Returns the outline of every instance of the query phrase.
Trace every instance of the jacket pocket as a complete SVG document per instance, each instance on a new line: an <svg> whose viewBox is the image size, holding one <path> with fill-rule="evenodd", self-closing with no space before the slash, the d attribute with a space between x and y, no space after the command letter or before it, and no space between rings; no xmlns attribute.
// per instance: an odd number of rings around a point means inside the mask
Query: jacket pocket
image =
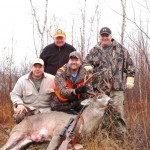
<svg viewBox="0 0 150 150"><path fill-rule="evenodd" d="M24 91L23 94L23 99L24 103L29 104L33 103L35 96L34 96L32 91Z"/></svg>
<svg viewBox="0 0 150 150"><path fill-rule="evenodd" d="M23 94L24 96L28 96L32 95L32 91L24 91Z"/></svg>

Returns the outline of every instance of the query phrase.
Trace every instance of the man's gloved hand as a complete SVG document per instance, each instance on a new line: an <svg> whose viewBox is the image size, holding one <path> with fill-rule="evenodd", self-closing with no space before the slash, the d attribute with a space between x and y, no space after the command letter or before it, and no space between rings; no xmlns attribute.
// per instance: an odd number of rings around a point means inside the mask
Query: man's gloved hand
<svg viewBox="0 0 150 150"><path fill-rule="evenodd" d="M87 91L87 87L85 86L81 86L77 88L76 87L75 92L77 94L86 93Z"/></svg>
<svg viewBox="0 0 150 150"><path fill-rule="evenodd" d="M132 89L134 86L134 77L127 77L126 84L126 88L128 89Z"/></svg>
<svg viewBox="0 0 150 150"><path fill-rule="evenodd" d="M93 71L93 67L91 66L84 66L85 70L88 72L92 72Z"/></svg>

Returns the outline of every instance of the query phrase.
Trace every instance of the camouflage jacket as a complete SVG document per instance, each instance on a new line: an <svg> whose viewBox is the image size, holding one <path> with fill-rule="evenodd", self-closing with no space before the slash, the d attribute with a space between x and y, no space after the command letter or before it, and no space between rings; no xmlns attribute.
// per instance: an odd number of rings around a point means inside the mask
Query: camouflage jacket
<svg viewBox="0 0 150 150"><path fill-rule="evenodd" d="M55 84L60 94L63 98L67 98L68 100L66 102L62 102L62 101L58 99L56 95L54 95L53 100L52 102L51 100L51 106L52 110L62 111L66 111L70 109L74 109L75 107L79 106L80 102L85 99L91 97L89 94L85 93L81 94L79 100L73 93L78 83L84 82L84 78L86 73L86 71L83 66L80 66L79 70L78 71L77 79L73 82L71 73L70 72L69 66L67 64L63 66L64 70L64 72L62 69L58 69L58 70L55 76ZM91 83L90 82L86 85L88 89L89 92L93 91L93 88ZM66 81L67 80L69 80L72 84L73 89L68 88Z"/></svg>
<svg viewBox="0 0 150 150"><path fill-rule="evenodd" d="M94 67L94 72L104 72L99 76L97 76L94 83L94 87L98 87L99 85L100 89L102 85L99 83L104 79L105 79L110 82L110 79L114 78L113 79L114 83L113 88L113 90L124 90L125 86L125 82L126 76L128 72L132 72L132 75L134 75L134 65L132 60L127 50L120 44L113 39L112 40L112 44L108 49L108 50L102 48L102 47L99 43L91 49L89 54L88 54L85 61Z"/></svg>

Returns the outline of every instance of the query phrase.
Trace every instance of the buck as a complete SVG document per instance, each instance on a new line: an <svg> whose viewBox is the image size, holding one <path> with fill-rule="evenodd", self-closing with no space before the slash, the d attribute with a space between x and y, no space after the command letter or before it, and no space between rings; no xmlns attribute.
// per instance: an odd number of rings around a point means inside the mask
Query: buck
<svg viewBox="0 0 150 150"><path fill-rule="evenodd" d="M50 142L47 149L50 150L57 150L62 141L60 134L65 127L71 117L75 118L77 116L75 115L69 114L61 112L51 111L53 112L42 114L42 113L27 117L13 128L10 134L10 136L7 142L0 150L9 150L9 149L13 150L17 150L21 149L29 144L29 143L36 142L50 141ZM82 114L82 116L84 120L84 126L82 132L81 137L91 133L98 129L101 123L103 115L105 111L105 110L112 101L112 99L106 95L105 94L101 94L99 95L94 97L90 99L88 99L82 102L82 104L87 103L88 103L88 105L84 110ZM80 118L75 128L75 131L79 130L80 124Z"/></svg>

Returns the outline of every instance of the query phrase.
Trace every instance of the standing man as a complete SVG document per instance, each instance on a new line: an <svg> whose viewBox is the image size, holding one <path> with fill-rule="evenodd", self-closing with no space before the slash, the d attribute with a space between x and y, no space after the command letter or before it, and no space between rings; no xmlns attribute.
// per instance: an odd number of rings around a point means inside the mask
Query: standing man
<svg viewBox="0 0 150 150"><path fill-rule="evenodd" d="M87 56L86 58L88 63L93 66L94 70L94 72L102 72L101 75L97 76L93 84L94 84L94 89L97 90L101 89L106 90L107 90L106 86L106 82L101 82L105 79L111 86L111 90L109 94L113 97L118 113L119 111L123 120L124 120L124 111L123 107L124 95L125 86L128 90L129 89L133 88L134 84L134 72L135 74L133 62L127 50L122 45L112 38L111 31L108 27L103 27L100 31L100 36L99 34L100 42L92 48L90 52Z"/></svg>
<svg viewBox="0 0 150 150"><path fill-rule="evenodd" d="M54 43L53 43L49 45L44 48L42 54L41 52L40 58L44 60L45 66L45 72L55 75L57 70L61 67L68 62L69 58L69 54L74 51L75 51L75 48L69 44L66 43L66 35L64 31L60 29L59 29L54 33L53 40L54 38Z"/></svg>
<svg viewBox="0 0 150 150"><path fill-rule="evenodd" d="M40 59L38 58L33 61L32 68L30 73L25 75L18 79L18 80L14 88L10 94L12 103L13 103L15 114L15 120L18 120L19 117L19 121L17 122L21 121L29 110L34 110L38 109L41 113L45 112L49 112L51 111L50 104L51 93L54 92L54 86L55 88L54 80L54 76L46 73L44 73L44 63L42 59Z"/></svg>
<svg viewBox="0 0 150 150"><path fill-rule="evenodd" d="M59 69L58 70L55 77L55 85L56 83L55 95L52 101L51 102L51 106L52 110L61 111L72 113L71 110L80 111L81 107L80 102L85 99L90 97L89 96L87 93L87 90L91 92L93 91L93 89L90 83L86 84L88 85L84 85L84 79L86 72L86 71L83 65L82 64L82 60L81 56L77 51L70 53L68 63L63 66Z"/></svg>

